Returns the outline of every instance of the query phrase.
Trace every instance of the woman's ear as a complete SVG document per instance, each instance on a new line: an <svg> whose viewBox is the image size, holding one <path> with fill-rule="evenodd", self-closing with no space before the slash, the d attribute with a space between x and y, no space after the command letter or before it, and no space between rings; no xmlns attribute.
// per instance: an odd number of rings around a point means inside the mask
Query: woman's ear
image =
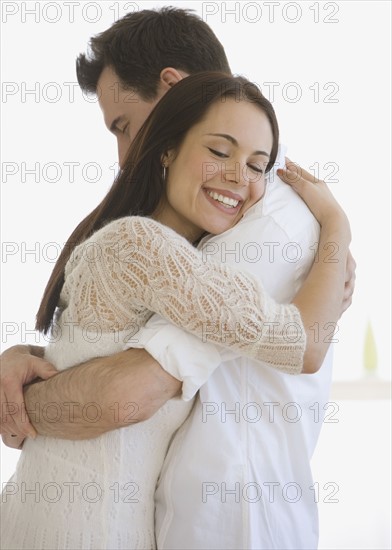
<svg viewBox="0 0 392 550"><path fill-rule="evenodd" d="M168 168L175 158L175 151L172 149L162 155L161 158L161 164L167 168Z"/></svg>

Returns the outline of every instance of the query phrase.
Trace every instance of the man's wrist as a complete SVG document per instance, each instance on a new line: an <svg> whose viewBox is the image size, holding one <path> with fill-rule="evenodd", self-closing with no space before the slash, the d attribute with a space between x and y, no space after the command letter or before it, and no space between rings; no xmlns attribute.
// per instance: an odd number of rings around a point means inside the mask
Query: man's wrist
<svg viewBox="0 0 392 550"><path fill-rule="evenodd" d="M44 357L45 349L44 347L40 346L32 345L28 345L29 353L34 356L37 357L42 358Z"/></svg>

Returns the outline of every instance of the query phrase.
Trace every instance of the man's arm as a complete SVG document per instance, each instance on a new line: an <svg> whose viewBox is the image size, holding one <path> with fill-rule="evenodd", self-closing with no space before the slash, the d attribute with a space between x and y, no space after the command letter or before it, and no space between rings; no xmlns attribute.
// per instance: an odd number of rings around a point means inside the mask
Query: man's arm
<svg viewBox="0 0 392 550"><path fill-rule="evenodd" d="M172 397L178 394L181 388L181 383L162 369L158 363L144 350L128 350L111 356L93 359L81 365L67 369L46 380L36 382L24 387L24 395L27 418L22 409L17 411L18 423L27 423L29 418L38 434L69 439L87 439L99 436L107 431L145 420L151 416ZM9 432L2 432L5 436L4 442L13 447L19 448L24 438L24 434L15 429L17 437L11 438Z"/></svg>
<svg viewBox="0 0 392 550"><path fill-rule="evenodd" d="M107 431L145 420L151 416L172 397L179 393L182 384L163 370L157 362L144 350L129 350L107 357L97 358L76 367L67 369L49 380L32 384L25 389L26 408L33 424L39 434L68 439L87 439L99 436Z"/></svg>

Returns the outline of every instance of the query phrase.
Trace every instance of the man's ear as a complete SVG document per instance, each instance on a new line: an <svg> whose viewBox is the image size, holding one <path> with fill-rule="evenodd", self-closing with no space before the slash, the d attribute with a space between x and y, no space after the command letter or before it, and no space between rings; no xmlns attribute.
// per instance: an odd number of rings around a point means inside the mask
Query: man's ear
<svg viewBox="0 0 392 550"><path fill-rule="evenodd" d="M160 76L160 84L167 89L170 88L176 84L181 80L189 75L183 71L170 67L166 67L161 71Z"/></svg>

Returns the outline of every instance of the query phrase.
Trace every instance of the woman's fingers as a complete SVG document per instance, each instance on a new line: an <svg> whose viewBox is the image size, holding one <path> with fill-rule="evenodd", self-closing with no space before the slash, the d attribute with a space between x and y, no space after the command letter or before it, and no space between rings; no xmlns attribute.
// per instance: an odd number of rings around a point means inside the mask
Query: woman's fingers
<svg viewBox="0 0 392 550"><path fill-rule="evenodd" d="M326 184L323 180L319 180L298 165L287 159L287 164L285 169L278 169L277 173L282 180L293 188L304 201L315 217L321 225L328 221L333 220L343 222L348 226L348 222L343 211Z"/></svg>
<svg viewBox="0 0 392 550"><path fill-rule="evenodd" d="M316 183L321 181L323 180L319 180L312 174L311 174L299 165L293 161L292 161L287 157L285 158L286 162L286 167L290 169L291 171L295 173L296 172L302 178L307 181L311 183Z"/></svg>
<svg viewBox="0 0 392 550"><path fill-rule="evenodd" d="M314 187L322 182L313 178L311 182L311 177L309 173L303 174L301 168L289 162L285 169L278 169L277 173L282 180L293 188L308 205L311 210L315 198L317 198L317 191ZM309 202L313 199L313 202Z"/></svg>
<svg viewBox="0 0 392 550"><path fill-rule="evenodd" d="M348 309L352 303L352 299L355 287L356 272L356 263L349 249L348 254L346 268L345 285L343 297L342 309L342 313Z"/></svg>

